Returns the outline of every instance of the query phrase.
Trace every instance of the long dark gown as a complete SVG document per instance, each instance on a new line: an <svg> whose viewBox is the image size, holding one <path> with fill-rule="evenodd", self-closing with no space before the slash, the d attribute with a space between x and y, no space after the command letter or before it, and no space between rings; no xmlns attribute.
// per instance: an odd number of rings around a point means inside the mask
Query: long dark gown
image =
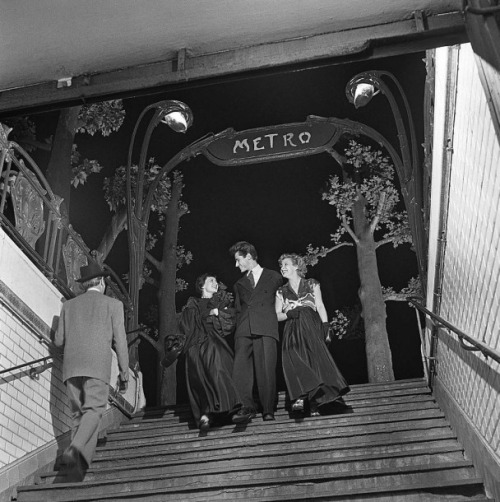
<svg viewBox="0 0 500 502"><path fill-rule="evenodd" d="M322 321L316 310L314 295L314 286L319 283L313 279L301 279L297 295L288 283L278 290L278 294L282 296L283 300L298 301L302 304L298 318L287 319L284 329L282 348L282 361L285 380L290 398L294 401L299 398L308 398L310 402L319 406L336 400L349 391L348 385L335 363L323 339Z"/></svg>
<svg viewBox="0 0 500 502"><path fill-rule="evenodd" d="M186 380L190 403L195 420L199 421L202 415L232 413L242 405L231 377L233 366L234 354L222 336L221 326L217 317L210 314L209 299L191 297L181 315L180 324L181 332L187 335L183 351L185 355Z"/></svg>

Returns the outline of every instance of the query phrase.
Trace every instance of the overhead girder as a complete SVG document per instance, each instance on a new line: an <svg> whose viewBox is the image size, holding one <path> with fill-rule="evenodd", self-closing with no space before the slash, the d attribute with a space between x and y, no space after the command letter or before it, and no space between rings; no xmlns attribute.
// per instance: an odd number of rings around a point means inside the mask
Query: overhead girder
<svg viewBox="0 0 500 502"><path fill-rule="evenodd" d="M462 12L452 12L427 16L423 11L415 11L412 18L386 23L306 36L211 53L191 54L189 48L180 48L175 56L158 62L114 70L75 76L62 82L50 81L6 90L0 93L0 114L4 116L98 101L105 99L152 93L208 84L218 79L241 79L260 73L284 72L300 68L346 63L352 61L398 55L420 51L435 47L465 42L467 38Z"/></svg>

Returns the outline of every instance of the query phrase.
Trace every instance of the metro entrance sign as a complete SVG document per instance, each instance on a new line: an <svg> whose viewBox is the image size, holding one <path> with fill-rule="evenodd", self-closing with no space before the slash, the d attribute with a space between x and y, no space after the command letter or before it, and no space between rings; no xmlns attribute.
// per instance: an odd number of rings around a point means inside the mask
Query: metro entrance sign
<svg viewBox="0 0 500 502"><path fill-rule="evenodd" d="M345 127L341 127L331 120L311 116L304 122L270 126L237 132L231 129L225 131L220 137L216 137L203 151L204 155L213 163L219 165L230 165L249 164L310 155L320 153L333 146L345 131Z"/></svg>
<svg viewBox="0 0 500 502"><path fill-rule="evenodd" d="M214 164L224 166L234 166L274 161L317 154L331 150L340 138L344 135L368 137L386 149L390 156L395 166L400 179L403 196L407 195L407 182L404 173L402 161L395 149L387 139L376 130L362 123L346 119L340 119L333 117L308 116L305 122L299 123L291 123L245 130L238 132L230 128L215 134L211 133L190 144L180 151L163 166L148 190L151 195L156 189L160 179L174 169L181 163L199 155L203 155Z"/></svg>
<svg viewBox="0 0 500 502"><path fill-rule="evenodd" d="M264 127L237 132L232 129L228 129L217 134L205 137L186 148L170 161L163 169L166 173L183 160L202 154L214 164L224 166L235 166L268 162L317 154L333 150L334 146L343 135L362 136L369 138L385 148L391 158L397 172L404 201L408 215L413 242L418 243L423 242L421 237L423 231L420 207L415 196L415 179L411 171L411 166L406 169L398 153L389 141L379 132L365 124L347 119L329 118L309 116L305 122ZM419 264L423 262L424 252L420 249L417 253ZM419 265L421 277L424 277L423 266ZM411 175L406 175L409 168Z"/></svg>

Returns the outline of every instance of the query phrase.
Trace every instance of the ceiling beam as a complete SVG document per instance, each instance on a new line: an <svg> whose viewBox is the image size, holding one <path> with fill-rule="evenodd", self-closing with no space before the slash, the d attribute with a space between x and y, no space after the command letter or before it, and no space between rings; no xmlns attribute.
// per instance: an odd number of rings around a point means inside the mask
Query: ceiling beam
<svg viewBox="0 0 500 502"><path fill-rule="evenodd" d="M68 106L101 100L154 92L179 87L186 87L216 78L251 76L252 72L275 71L294 65L314 66L327 60L330 65L356 60L403 54L466 41L463 15L458 12L436 15L427 17L419 10L413 18L390 23L293 39L282 40L267 44L236 48L211 54L190 54L189 48L180 48L176 58L145 65L119 69L114 71L77 76L63 84L52 81L4 91L0 93L0 114L5 116L43 109Z"/></svg>

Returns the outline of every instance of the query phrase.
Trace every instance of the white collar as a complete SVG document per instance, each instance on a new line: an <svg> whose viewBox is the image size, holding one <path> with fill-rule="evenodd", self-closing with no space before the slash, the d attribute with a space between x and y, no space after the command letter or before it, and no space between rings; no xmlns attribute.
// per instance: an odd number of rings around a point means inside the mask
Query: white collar
<svg viewBox="0 0 500 502"><path fill-rule="evenodd" d="M258 264L254 267L254 268L249 271L248 274L252 273L255 276L260 276L263 270L263 267Z"/></svg>
<svg viewBox="0 0 500 502"><path fill-rule="evenodd" d="M261 276L263 271L263 267L258 264L255 267L249 271L249 275L251 273L253 276L255 285L257 285L258 282Z"/></svg>

